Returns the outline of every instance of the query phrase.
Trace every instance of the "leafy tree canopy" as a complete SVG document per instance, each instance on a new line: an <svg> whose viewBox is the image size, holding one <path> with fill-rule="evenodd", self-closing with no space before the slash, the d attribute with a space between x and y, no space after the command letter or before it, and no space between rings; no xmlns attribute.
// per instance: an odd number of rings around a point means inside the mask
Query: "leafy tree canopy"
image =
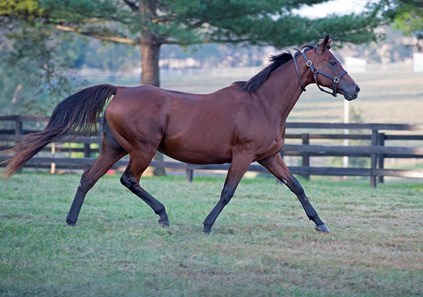
<svg viewBox="0 0 423 297"><path fill-rule="evenodd" d="M56 29L75 32L109 41L133 44L138 44L142 40L150 38L161 44L178 44L182 45L211 42L232 43L245 42L257 44L270 44L280 47L288 46L314 40L329 32L336 36L337 41L358 43L374 40L376 36L373 30L380 20L375 17L376 13L367 13L360 15L331 16L319 19L308 19L295 14L294 10L304 5L311 5L325 2L329 0L270 0L266 1L246 0L231 1L221 0L206 1L202 0L160 0L156 1L116 0L5 0L0 5L0 15L36 22L53 25Z"/></svg>
<svg viewBox="0 0 423 297"><path fill-rule="evenodd" d="M387 7L387 11L386 15L392 20L395 27L400 30L407 35L415 34L418 38L423 39L423 1L419 0L386 0L385 4Z"/></svg>
<svg viewBox="0 0 423 297"><path fill-rule="evenodd" d="M13 0L2 0L0 4L0 38L7 39L6 46L1 46L0 57L2 64L14 67L13 75L3 75L4 80L15 78L21 78L22 83L38 86L38 91L33 95L44 96L53 95L58 97L70 87L71 83L63 71L75 55L65 46L76 36L87 36L103 41L139 46L141 54L142 83L147 84L159 85L159 58L161 45L172 44L184 46L205 43L234 43L264 45L273 45L279 48L313 42L330 32L338 42L363 43L378 39L374 30L381 20L378 16L378 9L372 9L360 15L351 14L342 16L330 15L324 18L309 19L298 15L295 11L303 6L327 2L328 0L197 0ZM17 86L11 86L11 92ZM27 76L24 80L22 74Z"/></svg>
<svg viewBox="0 0 423 297"><path fill-rule="evenodd" d="M414 46L419 52L423 52L423 1L419 0L382 0L377 4L384 13L384 15L388 21L392 23L394 28L402 31L405 35L410 36L414 36L416 39L416 43Z"/></svg>

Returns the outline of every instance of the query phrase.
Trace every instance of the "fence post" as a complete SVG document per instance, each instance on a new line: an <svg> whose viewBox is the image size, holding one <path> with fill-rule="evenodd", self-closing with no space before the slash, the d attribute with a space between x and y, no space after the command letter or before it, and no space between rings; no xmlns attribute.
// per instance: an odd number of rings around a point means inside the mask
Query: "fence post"
<svg viewBox="0 0 423 297"><path fill-rule="evenodd" d="M382 146L382 148L385 144L385 141L386 137L385 133L379 133L378 136L378 146ZM380 169L384 169L384 159L385 155L381 153L382 154L378 154L378 168ZM378 178L378 182L381 183L385 182L384 181L384 176L379 176Z"/></svg>
<svg viewBox="0 0 423 297"><path fill-rule="evenodd" d="M85 143L84 144L84 157L87 158L91 157L91 153L90 144L89 142Z"/></svg>
<svg viewBox="0 0 423 297"><path fill-rule="evenodd" d="M307 180L311 179L310 178L310 174L309 170L310 164L310 154L307 152L303 152L302 155L302 167L306 168L306 173L302 176ZM308 133L304 133L303 135L302 133L302 145L309 145L310 140L310 136Z"/></svg>
<svg viewBox="0 0 423 297"><path fill-rule="evenodd" d="M53 158L57 157L56 156L56 145L53 141L53 143L51 143L51 153ZM50 172L51 174L55 174L56 172L56 163L54 162L53 161L50 165Z"/></svg>
<svg viewBox="0 0 423 297"><path fill-rule="evenodd" d="M192 182L193 180L194 174L194 170L189 166L191 165L187 164L186 173L186 178L188 182Z"/></svg>
<svg viewBox="0 0 423 297"><path fill-rule="evenodd" d="M18 117L15 121L15 143L18 143L20 141L20 137L23 136L23 124L22 120Z"/></svg>
<svg viewBox="0 0 423 297"><path fill-rule="evenodd" d="M24 134L23 127L23 122L19 116L17 116L15 122L15 145L16 145L20 142L21 138ZM23 171L23 167L17 171L17 173L21 173Z"/></svg>
<svg viewBox="0 0 423 297"><path fill-rule="evenodd" d="M371 187L376 188L377 184L377 179L375 174L377 163L377 153L373 151L377 145L378 137L378 130L374 129L372 129L371 142L371 146L372 150L370 155L371 159L370 170L370 183Z"/></svg>

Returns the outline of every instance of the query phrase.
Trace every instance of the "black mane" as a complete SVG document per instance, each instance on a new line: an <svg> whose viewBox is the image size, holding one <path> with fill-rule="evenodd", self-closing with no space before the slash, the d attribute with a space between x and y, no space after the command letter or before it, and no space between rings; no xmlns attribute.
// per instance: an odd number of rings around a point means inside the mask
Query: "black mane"
<svg viewBox="0 0 423 297"><path fill-rule="evenodd" d="M261 87L268 78L273 71L283 65L289 61L293 59L292 54L288 52L284 52L278 55L270 56L270 64L265 68L247 81L238 81L233 83L239 90L251 93L254 92ZM309 49L314 47L313 46L308 45L301 47Z"/></svg>

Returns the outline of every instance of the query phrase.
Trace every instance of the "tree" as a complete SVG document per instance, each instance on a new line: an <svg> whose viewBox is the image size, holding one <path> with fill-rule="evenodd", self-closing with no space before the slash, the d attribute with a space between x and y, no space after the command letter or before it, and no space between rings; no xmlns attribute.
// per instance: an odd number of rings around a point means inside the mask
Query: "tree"
<svg viewBox="0 0 423 297"><path fill-rule="evenodd" d="M389 21L393 23L394 28L398 29L408 36L414 35L418 41L415 45L418 52L423 52L423 43L422 45L423 37L423 1L419 0L386 0L381 2L385 7L385 15Z"/></svg>
<svg viewBox="0 0 423 297"><path fill-rule="evenodd" d="M339 42L361 43L377 39L374 30L379 21L374 11L361 15L331 16L321 19L309 19L298 16L294 11L304 5L310 5L325 2L329 0L270 0L266 1L248 0L229 1L223 0L70 0L63 1L50 0L5 0L0 5L0 16L43 26L47 30L57 30L76 33L106 41L140 46L141 54L142 84L160 85L159 70L160 47L167 44L177 44L183 46L202 43L233 43L266 44L282 47L301 44L307 41L313 41L327 33L332 33Z"/></svg>
<svg viewBox="0 0 423 297"><path fill-rule="evenodd" d="M28 28L23 24L17 24L14 22L7 22L0 19L0 64L3 68L0 72L0 87L2 91L2 95L0 99L1 110L3 114L20 113L45 114L50 111L57 103L57 99L71 92L75 79L67 75L66 71L68 70L69 58L59 54L64 49L63 44L59 44L58 41L63 39L59 36L65 34L58 32L53 33L39 28ZM6 37L5 30L10 26L8 33L9 38ZM66 34L64 38L68 39Z"/></svg>

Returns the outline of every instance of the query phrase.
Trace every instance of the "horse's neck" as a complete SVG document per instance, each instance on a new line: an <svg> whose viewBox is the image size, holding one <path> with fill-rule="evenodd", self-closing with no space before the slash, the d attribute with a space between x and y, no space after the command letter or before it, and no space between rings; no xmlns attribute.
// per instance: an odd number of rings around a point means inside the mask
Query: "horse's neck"
<svg viewBox="0 0 423 297"><path fill-rule="evenodd" d="M270 117L274 118L275 121L280 122L284 124L289 114L297 102L302 92L299 81L297 77L293 63L290 63L275 70L270 76L262 87L258 92L260 97L263 102L263 105L266 110L266 114Z"/></svg>

